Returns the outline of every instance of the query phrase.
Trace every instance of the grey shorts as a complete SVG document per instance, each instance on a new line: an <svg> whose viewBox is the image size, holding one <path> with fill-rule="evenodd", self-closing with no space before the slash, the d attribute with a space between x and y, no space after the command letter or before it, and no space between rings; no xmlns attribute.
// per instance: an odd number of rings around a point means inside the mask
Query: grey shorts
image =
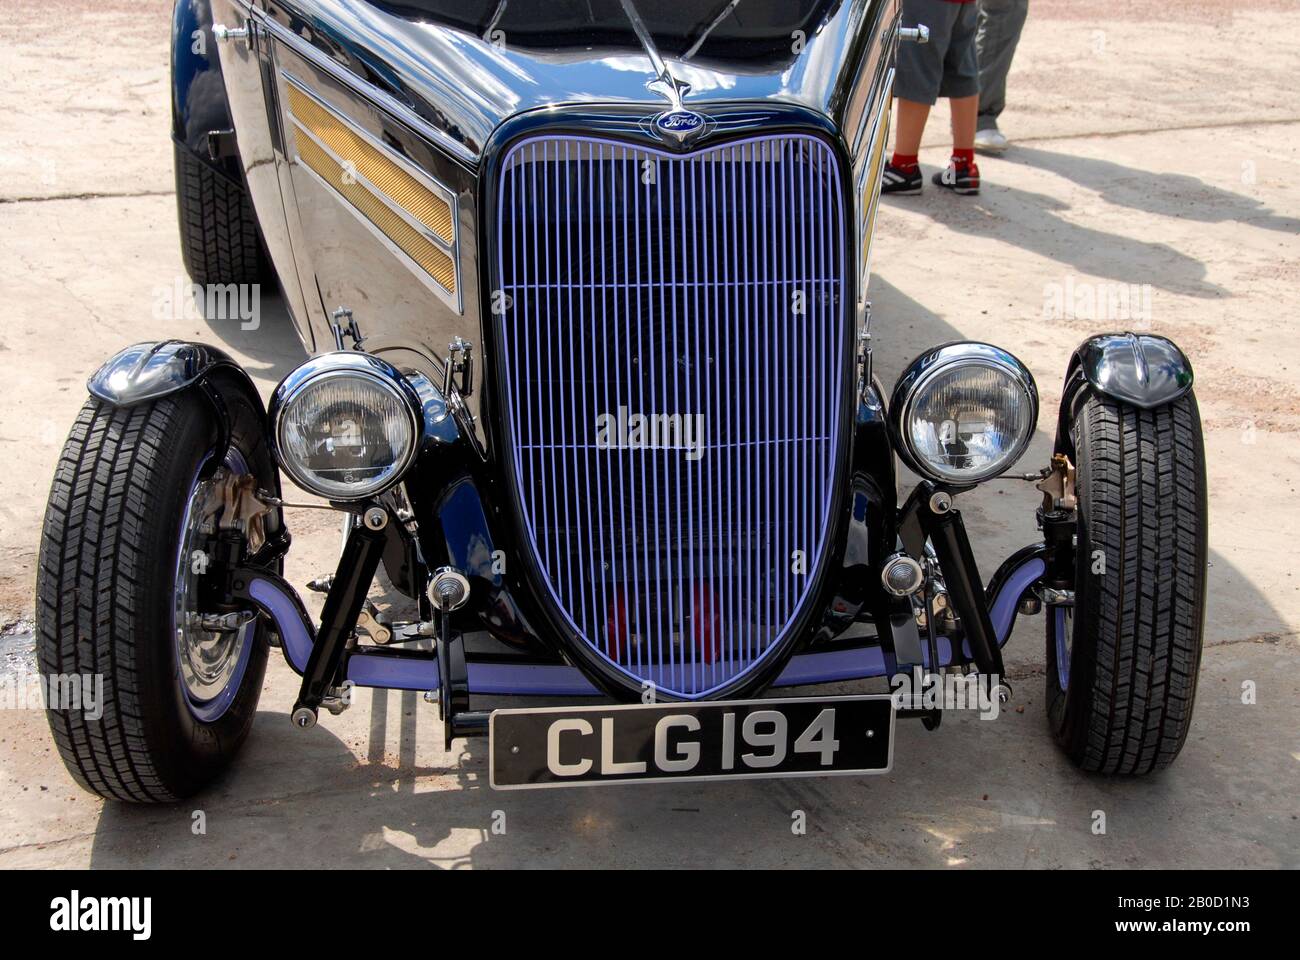
<svg viewBox="0 0 1300 960"><path fill-rule="evenodd" d="M898 98L933 105L939 97L958 98L973 96L979 94L979 76L976 37L978 22L978 3L955 3L944 0L902 0L901 25L907 27L923 24L929 28L930 38L926 44L909 41L899 42L894 94Z"/></svg>

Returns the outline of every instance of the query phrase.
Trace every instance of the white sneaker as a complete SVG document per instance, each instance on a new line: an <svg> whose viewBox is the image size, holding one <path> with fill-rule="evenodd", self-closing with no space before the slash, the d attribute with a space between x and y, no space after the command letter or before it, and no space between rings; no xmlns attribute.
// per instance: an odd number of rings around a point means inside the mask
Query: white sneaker
<svg viewBox="0 0 1300 960"><path fill-rule="evenodd" d="M974 147L978 152L993 154L1000 154L1006 151L1009 145L1007 138L996 128L977 130L974 141Z"/></svg>

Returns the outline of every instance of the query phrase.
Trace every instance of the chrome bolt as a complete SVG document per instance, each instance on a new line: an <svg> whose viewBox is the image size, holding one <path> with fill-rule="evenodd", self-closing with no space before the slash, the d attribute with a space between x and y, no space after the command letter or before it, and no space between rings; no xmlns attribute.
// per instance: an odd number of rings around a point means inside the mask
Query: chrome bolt
<svg viewBox="0 0 1300 960"><path fill-rule="evenodd" d="M1074 606L1076 593L1071 589L1063 589L1043 586L1040 595L1042 600L1049 605L1056 606Z"/></svg>
<svg viewBox="0 0 1300 960"><path fill-rule="evenodd" d="M209 632L235 632L256 618L256 614L250 611L238 611L222 614L202 614L191 612L186 612L185 619L188 627Z"/></svg>
<svg viewBox="0 0 1300 960"><path fill-rule="evenodd" d="M226 42L232 39L246 39L249 34L248 28L232 28L219 24L214 24L212 28L212 32L215 38L220 42Z"/></svg>
<svg viewBox="0 0 1300 960"><path fill-rule="evenodd" d="M429 598L435 609L442 611L455 610L464 604L470 594L470 585L467 579L458 571L450 567L445 567L435 571L427 591Z"/></svg>
<svg viewBox="0 0 1300 960"><path fill-rule="evenodd" d="M316 711L306 707L299 707L294 710L292 714L292 721L295 726L303 730L309 729L315 726L317 721L317 716Z"/></svg>
<svg viewBox="0 0 1300 960"><path fill-rule="evenodd" d="M384 529L388 521L388 515L387 511L380 507L371 507L364 512L363 521L367 528L373 531L378 531Z"/></svg>
<svg viewBox="0 0 1300 960"><path fill-rule="evenodd" d="M1042 605L1040 599L1036 596L1030 595L1026 595L1019 600L1018 609L1019 613L1027 615L1035 615L1041 612Z"/></svg>
<svg viewBox="0 0 1300 960"><path fill-rule="evenodd" d="M929 506L932 512L936 514L945 514L952 509L952 498L946 491L936 491L929 500Z"/></svg>
<svg viewBox="0 0 1300 960"><path fill-rule="evenodd" d="M351 706L351 692L354 686L351 681L345 681L342 687L331 687L326 695L322 699L322 706L335 716L340 715Z"/></svg>
<svg viewBox="0 0 1300 960"><path fill-rule="evenodd" d="M904 597L915 593L924 583L924 572L919 562L906 554L898 553L887 559L882 569L881 579L885 590L895 596Z"/></svg>

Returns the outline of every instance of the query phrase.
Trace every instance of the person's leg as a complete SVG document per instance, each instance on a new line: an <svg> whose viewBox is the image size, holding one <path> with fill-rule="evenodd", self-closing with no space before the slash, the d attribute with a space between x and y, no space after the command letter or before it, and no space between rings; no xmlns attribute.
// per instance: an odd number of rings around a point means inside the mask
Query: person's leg
<svg viewBox="0 0 1300 960"><path fill-rule="evenodd" d="M930 32L930 42L925 44L907 41L898 44L893 94L897 103L897 117L895 129L895 154L914 159L918 153L930 109L938 98L951 26L955 20L958 6L941 0L902 0L900 22L905 26L928 25Z"/></svg>
<svg viewBox="0 0 1300 960"><path fill-rule="evenodd" d="M894 128L894 151L882 174L881 192L887 194L919 194L924 184L917 157L931 106L936 102L941 81L950 28L961 5L935 0L903 0L901 19L905 26L924 24L930 28L930 44L903 42L898 47L893 94L897 103L897 116Z"/></svg>
<svg viewBox="0 0 1300 960"><path fill-rule="evenodd" d="M894 153L898 155L914 157L918 154L924 131L931 108L930 104L899 98L897 102L897 116Z"/></svg>
<svg viewBox="0 0 1300 960"><path fill-rule="evenodd" d="M980 95L974 95L950 99L951 121L954 152L973 150L976 131Z"/></svg>
<svg viewBox="0 0 1300 960"><path fill-rule="evenodd" d="M978 130L997 130L998 118L1005 108L1006 81L1027 14L1028 0L979 0L979 23L976 42L978 47L980 94Z"/></svg>
<svg viewBox="0 0 1300 960"><path fill-rule="evenodd" d="M923 178L919 165L919 149L931 104L896 96L897 118L894 128L894 151L882 172L882 194L919 194L923 187Z"/></svg>
<svg viewBox="0 0 1300 960"><path fill-rule="evenodd" d="M973 4L956 5L960 11L952 29L951 40L945 56L940 94L950 99L953 146L950 164L946 170L935 176L934 182L964 195L978 194L980 186L978 166L974 162L974 147L979 101L979 72L975 40L978 16Z"/></svg>

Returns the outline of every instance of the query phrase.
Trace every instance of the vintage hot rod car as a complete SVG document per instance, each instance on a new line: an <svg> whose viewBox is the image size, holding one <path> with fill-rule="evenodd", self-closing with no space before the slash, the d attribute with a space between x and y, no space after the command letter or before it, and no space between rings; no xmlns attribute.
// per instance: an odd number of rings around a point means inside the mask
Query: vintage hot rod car
<svg viewBox="0 0 1300 960"><path fill-rule="evenodd" d="M1087 339L1069 361L1051 459L1027 472L1041 533L983 584L955 497L1011 469L1037 429L1038 395L1032 374L1006 350L979 342L942 343L911 362L888 397L873 375L868 278L897 43L926 41L925 25L901 23L897 0L178 0L172 62L177 196L184 261L196 285L276 282L310 358L281 382L266 407L244 370L219 348L182 341L134 344L99 369L58 464L43 532L39 578L39 661L46 676L103 675L102 718L50 703L52 733L68 769L89 790L120 800L165 801L195 792L229 762L250 730L271 647L302 677L291 721L306 731L365 686L421 691L436 704L448 738L488 735L490 783L499 788L657 780L879 772L890 767L898 717L937 726L947 703L888 694L778 697L773 689L864 678L972 679L977 697L1009 698L1001 651L1018 614L1045 613L1048 725L1068 756L1085 770L1143 774L1171 763L1189 732L1202 640L1206 558L1204 457L1189 362L1174 344L1153 334L1112 333ZM279 471L347 520L336 572L311 584L326 595L317 623L281 572L289 543ZM412 618L386 617L368 595L381 567ZM485 710L499 695L547 695L547 707ZM896 457L920 479L899 496Z"/></svg>

